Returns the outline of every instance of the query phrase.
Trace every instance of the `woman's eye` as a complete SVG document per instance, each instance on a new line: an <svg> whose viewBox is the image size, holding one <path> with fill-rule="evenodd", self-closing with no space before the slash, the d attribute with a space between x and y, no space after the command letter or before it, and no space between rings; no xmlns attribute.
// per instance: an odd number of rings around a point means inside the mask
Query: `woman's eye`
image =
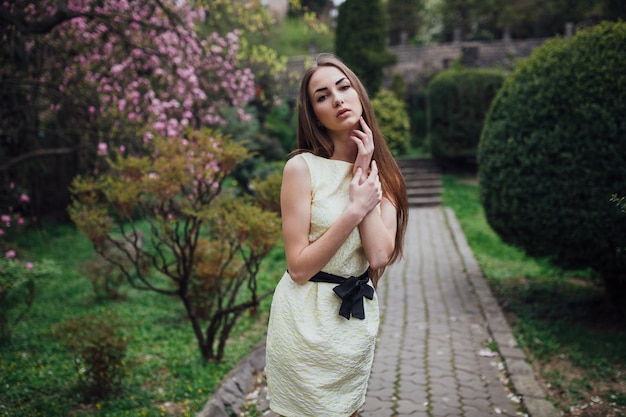
<svg viewBox="0 0 626 417"><path fill-rule="evenodd" d="M341 87L341 90L346 90L350 88L350 85L345 85Z"/></svg>
<svg viewBox="0 0 626 417"><path fill-rule="evenodd" d="M318 95L317 102L321 102L325 100L327 96L328 95L320 95L319 97Z"/></svg>

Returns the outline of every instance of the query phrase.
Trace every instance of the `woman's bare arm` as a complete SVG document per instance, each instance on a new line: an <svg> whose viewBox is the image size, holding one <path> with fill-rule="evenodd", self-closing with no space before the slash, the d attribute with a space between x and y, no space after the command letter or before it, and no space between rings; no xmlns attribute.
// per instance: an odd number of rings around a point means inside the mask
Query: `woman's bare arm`
<svg viewBox="0 0 626 417"><path fill-rule="evenodd" d="M350 203L337 219L321 237L311 244L308 239L310 230L311 208L311 186L309 169L303 157L294 157L288 161L284 168L281 192L281 208L284 240L288 269L291 277L295 282L303 284L324 267L339 249L354 229L380 201L381 197L380 185L376 179L377 173L359 185L360 171L350 183Z"/></svg>
<svg viewBox="0 0 626 417"><path fill-rule="evenodd" d="M387 265L395 247L395 239L397 227L396 216L396 208L387 198L383 198L380 207L380 211L376 210L372 210L363 220L359 225L359 229L365 253L371 268L376 269L383 267Z"/></svg>

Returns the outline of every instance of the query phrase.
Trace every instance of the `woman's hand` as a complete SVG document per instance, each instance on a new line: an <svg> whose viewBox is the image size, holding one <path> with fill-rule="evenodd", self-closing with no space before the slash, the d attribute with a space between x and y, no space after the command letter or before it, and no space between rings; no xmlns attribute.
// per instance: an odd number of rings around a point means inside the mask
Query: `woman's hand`
<svg viewBox="0 0 626 417"><path fill-rule="evenodd" d="M367 179L374 150L373 136L369 127L362 116L359 121L361 129L355 129L351 132L350 139L357 145L357 155L354 163L353 174L356 178L358 168L361 168L361 173L358 180L362 183Z"/></svg>
<svg viewBox="0 0 626 417"><path fill-rule="evenodd" d="M382 201L382 188L378 174L378 169L375 161L372 160L370 173L363 173L363 168L357 167L354 177L350 184L349 190L350 196L350 203L353 204L358 213L364 217Z"/></svg>

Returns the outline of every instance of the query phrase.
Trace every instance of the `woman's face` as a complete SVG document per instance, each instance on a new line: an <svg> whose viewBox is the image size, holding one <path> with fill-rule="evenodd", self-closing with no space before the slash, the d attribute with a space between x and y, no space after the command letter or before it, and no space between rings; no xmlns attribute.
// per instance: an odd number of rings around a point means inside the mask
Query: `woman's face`
<svg viewBox="0 0 626 417"><path fill-rule="evenodd" d="M309 81L308 92L310 101L315 114L319 122L329 131L343 131L354 128L358 123L363 111L359 95L343 72L334 66L324 66L318 68L314 73Z"/></svg>

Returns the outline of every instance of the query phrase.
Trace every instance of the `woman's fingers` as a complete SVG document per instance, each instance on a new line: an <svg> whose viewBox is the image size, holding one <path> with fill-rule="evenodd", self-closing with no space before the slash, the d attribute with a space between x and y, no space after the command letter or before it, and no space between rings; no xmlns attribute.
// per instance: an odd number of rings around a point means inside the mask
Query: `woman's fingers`
<svg viewBox="0 0 626 417"><path fill-rule="evenodd" d="M374 145L372 132L362 116L359 121L360 130L355 128L351 133L350 140L354 142L357 147L357 155L355 161L355 165L354 172L356 172L356 167L359 166L363 168L363 173L367 173L370 166L370 162L372 158L374 150Z"/></svg>

